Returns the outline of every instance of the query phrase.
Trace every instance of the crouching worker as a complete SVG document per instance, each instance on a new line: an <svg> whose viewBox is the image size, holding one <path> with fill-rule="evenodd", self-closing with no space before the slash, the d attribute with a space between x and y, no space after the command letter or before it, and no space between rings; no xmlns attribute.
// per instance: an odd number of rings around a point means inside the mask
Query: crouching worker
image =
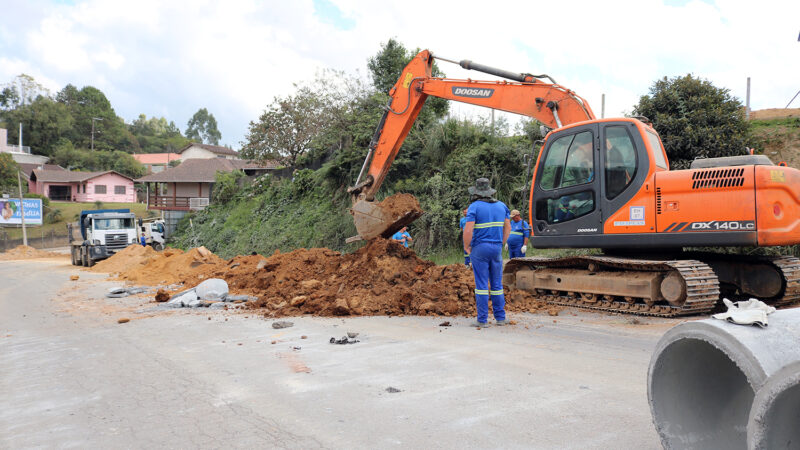
<svg viewBox="0 0 800 450"><path fill-rule="evenodd" d="M462 242L463 240L463 233L465 228L466 222L467 209L464 209L462 213L463 213L463 217L460 220L459 226L461 231L462 237ZM464 263L466 266L470 266L470 257L466 250L464 250Z"/></svg>
<svg viewBox="0 0 800 450"><path fill-rule="evenodd" d="M510 215L511 223L510 222L511 229L507 243L507 247L509 251L509 258L515 258L524 257L527 249L528 240L530 236L530 227L527 222L522 219L519 211L515 209L511 211Z"/></svg>
<svg viewBox="0 0 800 450"><path fill-rule="evenodd" d="M504 309L505 301L502 283L502 250L510 232L509 210L505 204L493 198L496 191L490 187L489 180L481 177L469 191L471 203L467 211L466 222L463 235L464 251L470 255L475 283L475 293L477 312L477 321L471 325L479 328L488 326L488 302L491 297L493 314L497 325L503 325L507 323Z"/></svg>

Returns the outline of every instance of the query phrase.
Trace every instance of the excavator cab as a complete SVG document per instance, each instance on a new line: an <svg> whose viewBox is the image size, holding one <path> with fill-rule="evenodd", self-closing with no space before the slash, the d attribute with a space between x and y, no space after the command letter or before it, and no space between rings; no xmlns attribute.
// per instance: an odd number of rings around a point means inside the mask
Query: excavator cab
<svg viewBox="0 0 800 450"><path fill-rule="evenodd" d="M605 220L639 194L652 168L650 155L641 136L641 130L634 119L618 119L579 124L560 129L549 136L540 155L531 191L531 222L533 230L532 243L534 247L572 247L576 248L603 247ZM626 222L635 223L643 222L648 210L652 214L652 203L643 202L633 207Z"/></svg>

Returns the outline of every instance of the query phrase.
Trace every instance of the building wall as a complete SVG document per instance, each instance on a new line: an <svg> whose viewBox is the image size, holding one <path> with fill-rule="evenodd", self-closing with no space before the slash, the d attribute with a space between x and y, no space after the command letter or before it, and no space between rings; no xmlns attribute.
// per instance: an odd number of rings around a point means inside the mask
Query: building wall
<svg viewBox="0 0 800 450"><path fill-rule="evenodd" d="M85 202L92 202L96 201L109 202L132 203L136 203L136 195L133 181L114 173L110 173L85 181L82 185L80 191L75 195L76 201ZM100 194L95 192L95 185L106 185L106 194ZM125 194L115 194L115 186L125 186Z"/></svg>
<svg viewBox="0 0 800 450"><path fill-rule="evenodd" d="M180 157L181 161L188 159L208 159L220 157L226 159L236 159L236 156L230 155L218 155L212 152L201 147L192 146L182 152Z"/></svg>
<svg viewBox="0 0 800 450"><path fill-rule="evenodd" d="M186 182L188 183L166 183L166 192L165 197L173 197L173 186L176 186L175 193L175 197L208 197L210 190L210 183Z"/></svg>

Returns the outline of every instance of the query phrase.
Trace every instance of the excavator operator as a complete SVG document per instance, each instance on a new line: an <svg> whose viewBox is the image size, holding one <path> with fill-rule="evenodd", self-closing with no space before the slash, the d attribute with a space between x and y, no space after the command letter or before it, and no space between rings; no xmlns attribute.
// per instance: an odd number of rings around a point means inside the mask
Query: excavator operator
<svg viewBox="0 0 800 450"><path fill-rule="evenodd" d="M488 326L488 303L491 296L493 315L498 326L507 324L504 307L505 301L502 283L502 248L508 239L511 228L509 218L510 212L507 206L493 197L496 191L490 187L489 179L479 177L473 187L468 189L472 202L468 208L463 237L464 251L470 255L474 275L477 319L471 326L482 328Z"/></svg>

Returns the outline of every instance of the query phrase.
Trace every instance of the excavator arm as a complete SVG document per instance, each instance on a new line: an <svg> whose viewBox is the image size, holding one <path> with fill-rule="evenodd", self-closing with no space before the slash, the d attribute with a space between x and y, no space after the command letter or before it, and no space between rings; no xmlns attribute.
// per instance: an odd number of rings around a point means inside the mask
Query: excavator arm
<svg viewBox="0 0 800 450"><path fill-rule="evenodd" d="M389 93L391 99L370 143L368 154L355 185L347 190L353 195L354 206L352 211L359 236L363 239L370 239L379 235L387 236L416 219L420 215L408 214L387 214L373 200L428 96L433 96L519 114L534 118L550 128L554 128L596 118L586 101L575 93L555 83L549 76L516 73L477 64L467 60L455 63L466 69L476 70L505 78L512 81L490 81L462 80L432 77L431 72L434 56L429 50L423 50L405 67L399 79ZM543 77L549 79L551 83L542 82ZM436 58L450 62L456 62L441 58Z"/></svg>

